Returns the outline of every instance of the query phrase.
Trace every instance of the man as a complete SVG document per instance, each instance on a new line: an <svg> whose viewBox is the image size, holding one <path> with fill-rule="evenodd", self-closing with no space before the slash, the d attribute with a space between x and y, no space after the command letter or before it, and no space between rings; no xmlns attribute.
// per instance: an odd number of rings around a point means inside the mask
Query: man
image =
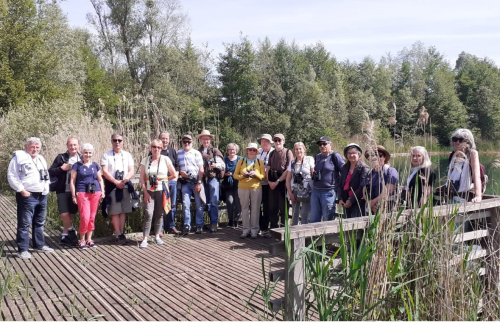
<svg viewBox="0 0 500 322"><path fill-rule="evenodd" d="M286 188L286 183L287 169L293 157L292 152L284 147L285 139L284 134L275 134L273 138L275 149L274 151L270 152L269 157L267 173L269 188L269 196L268 194L270 210L269 215L270 228L278 228L278 221L281 217L280 223L284 226L286 218L285 217L285 208L287 204L285 200Z"/></svg>
<svg viewBox="0 0 500 322"><path fill-rule="evenodd" d="M45 159L39 154L41 147L41 142L39 138L31 137L26 141L25 150L19 150L14 152L14 156L10 162L7 175L10 186L16 191L17 213L17 233L16 240L18 247L18 257L25 260L31 259L31 255L28 251L29 245L29 229L32 225L32 245L35 252L48 253L53 251L53 249L45 245L44 236L44 225L46 216L47 196L49 192L49 176Z"/></svg>
<svg viewBox="0 0 500 322"><path fill-rule="evenodd" d="M48 171L51 178L56 181L51 186L51 190L56 191L58 208L63 225L63 230L60 242L60 245L65 246L75 246L78 241L76 231L73 227L73 219L78 210L78 206L72 201L72 197L70 189L71 168L73 164L83 159L79 153L79 142L77 138L72 137L67 140L67 151L57 155Z"/></svg>
<svg viewBox="0 0 500 322"><path fill-rule="evenodd" d="M131 194L134 190L130 180L134 174L134 161L130 153L123 150L123 136L114 132L111 137L111 141L113 149L104 153L101 162L103 176L104 174L105 192L106 197L103 203L103 208L111 217L113 226L117 240L126 243L127 241L124 233L126 214L133 211L133 204Z"/></svg>
<svg viewBox="0 0 500 322"><path fill-rule="evenodd" d="M334 219L335 214L335 209L336 189L339 182L341 168L345 163L340 154L332 151L331 141L328 136L323 136L317 142L320 152L315 158L315 171L313 175L313 181L310 205L310 223L325 221Z"/></svg>
<svg viewBox="0 0 500 322"><path fill-rule="evenodd" d="M201 198L202 188L203 190L202 180L204 172L202 156L200 152L192 148L192 137L189 135L183 135L182 142L183 149L177 151L179 166L179 174L181 177L182 189L181 187L184 212L184 225L183 234L188 234L191 227L190 199L193 194L196 205L196 233L200 235L203 231L203 203Z"/></svg>
<svg viewBox="0 0 500 322"><path fill-rule="evenodd" d="M207 203L207 209L210 219L210 231L213 233L217 231L219 203L219 180L223 178L225 168L225 164L222 153L216 148L211 145L211 141L215 138L208 130L203 130L197 137L201 144L202 144L199 150L202 155L204 170L204 187Z"/></svg>
<svg viewBox="0 0 500 322"><path fill-rule="evenodd" d="M171 211L167 214L165 218L165 229L168 233L175 234L180 234L180 232L176 229L175 224L176 201L177 199L177 178L169 181L168 188L169 188L171 203ZM178 177L179 167L177 156L177 153L175 149L169 146L171 138L168 132L164 131L159 134L159 138L162 142L162 149L161 154L165 156L169 157L176 171Z"/></svg>
<svg viewBox="0 0 500 322"><path fill-rule="evenodd" d="M260 232L263 237L269 237L269 211L270 213L269 204L269 192L270 190L267 178L266 178L261 181L262 187L262 208L261 214L259 218L259 224ZM262 160L265 168L266 174L268 169L269 155L274 149L272 146L272 138L270 134L263 134L260 139L257 140L261 147L259 150L258 158Z"/></svg>

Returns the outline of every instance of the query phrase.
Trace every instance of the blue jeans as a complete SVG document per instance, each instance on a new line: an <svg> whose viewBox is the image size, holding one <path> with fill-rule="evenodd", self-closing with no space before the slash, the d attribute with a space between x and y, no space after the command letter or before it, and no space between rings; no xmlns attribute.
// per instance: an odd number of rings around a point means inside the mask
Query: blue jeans
<svg viewBox="0 0 500 322"><path fill-rule="evenodd" d="M18 251L21 252L28 251L29 245L29 229L32 225L32 245L34 249L42 248L45 244L44 237L44 225L46 217L47 195L43 195L35 192L28 197L23 197L20 193L16 193L17 211L17 235L16 240L18 247Z"/></svg>
<svg viewBox="0 0 500 322"><path fill-rule="evenodd" d="M191 228L191 221L190 200L192 195L194 195L196 206L196 226L203 226L203 204L198 192L196 194L194 191L195 184L192 183L182 184L182 196L184 212L184 227Z"/></svg>
<svg viewBox="0 0 500 322"><path fill-rule="evenodd" d="M165 216L164 227L166 229L171 229L175 228L175 214L176 210L177 192L177 181L169 181L168 187L169 189L172 210Z"/></svg>
<svg viewBox="0 0 500 322"><path fill-rule="evenodd" d="M330 190L317 190L313 188L311 193L310 210L310 223L333 220L335 215L335 204L336 194L334 189Z"/></svg>
<svg viewBox="0 0 500 322"><path fill-rule="evenodd" d="M207 204L207 211L210 217L210 224L218 224L219 196L219 181L217 178L213 178L209 179L207 183L204 183L204 186Z"/></svg>

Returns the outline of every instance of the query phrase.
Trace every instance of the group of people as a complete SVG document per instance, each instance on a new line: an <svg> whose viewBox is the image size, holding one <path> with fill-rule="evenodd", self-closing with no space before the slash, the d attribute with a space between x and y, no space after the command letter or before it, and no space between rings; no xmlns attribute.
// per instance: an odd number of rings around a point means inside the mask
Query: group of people
<svg viewBox="0 0 500 322"><path fill-rule="evenodd" d="M254 143L249 143L243 150L244 156L239 156L239 146L234 143L227 144L225 157L212 143L214 136L206 129L196 137L200 143L199 149L193 148L193 136L187 135L181 136L182 149L177 151L170 146L171 136L167 131L151 142L149 155L143 158L140 165L140 181L145 207L141 248L148 247L148 238L152 225L156 244L164 244L160 234L163 228L171 234L189 234L191 230L191 197L195 202L195 233L204 233L204 211L208 211L210 232L217 232L219 217L219 191L223 192L230 227L236 227L241 217L242 225L241 238L269 237L269 229L277 228L287 220L287 195L292 205L292 225L312 223L331 220L336 216L336 205L343 209L343 218L359 217L378 210L389 211L402 200L410 207L420 207L431 195L436 176L426 148L419 146L411 148L411 163L412 171L399 195L398 190L399 174L390 164L391 154L382 146L370 147L364 153L367 163L362 160L363 150L357 143L350 143L343 149L343 157L332 149L331 138L323 135L317 142L319 153L308 157L305 145L301 142L294 143L293 150L286 149L284 134L264 134ZM111 136L112 149L104 153L99 164L93 161L94 146L87 143L80 146L78 139L73 137L67 139L67 151L58 155L50 167L39 153L42 145L40 139L32 137L26 141L25 150L15 151L8 170L8 182L16 192L18 257L29 260L29 229L32 225L32 245L35 252L53 252L52 248L45 245L43 230L49 190L56 192L63 228L60 244L64 246L77 246L83 249L97 246L92 237L95 225L95 218L100 202L103 216L110 216L117 241L126 243L127 239L124 233L126 214L132 212L139 198L131 181L135 171L134 159L131 154L123 150L123 136L116 133ZM451 156L446 188L451 193L453 202L481 201L483 190L481 183L479 160L472 133L466 129L457 129L450 140L454 150ZM182 230L177 230L175 223L177 191L182 194L184 220ZM72 224L77 211L80 215L79 236Z"/></svg>

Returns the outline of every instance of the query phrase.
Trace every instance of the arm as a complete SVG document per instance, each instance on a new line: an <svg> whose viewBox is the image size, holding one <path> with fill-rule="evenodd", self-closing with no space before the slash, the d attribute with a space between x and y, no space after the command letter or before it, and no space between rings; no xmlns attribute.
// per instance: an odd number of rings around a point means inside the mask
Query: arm
<svg viewBox="0 0 500 322"><path fill-rule="evenodd" d="M472 202L478 202L482 201L482 188L480 176L480 165L478 153L475 149L470 151L471 157L471 161L472 177L474 184L475 196L472 200Z"/></svg>
<svg viewBox="0 0 500 322"><path fill-rule="evenodd" d="M290 171L287 171L286 180L286 187L288 191L288 195L292 204L295 204L296 200L296 199L292 191L291 186L292 175Z"/></svg>
<svg viewBox="0 0 500 322"><path fill-rule="evenodd" d="M10 184L11 188L20 193L23 197L27 197L31 195L27 190L25 190L24 186L18 175L19 171L18 165L17 163L17 159L14 157L10 162L7 175L9 184Z"/></svg>
<svg viewBox="0 0 500 322"><path fill-rule="evenodd" d="M148 192L147 187L146 179L147 177L145 167L143 164L141 164L140 169L140 183L143 193L143 199L145 203L150 203L151 199L151 198Z"/></svg>
<svg viewBox="0 0 500 322"><path fill-rule="evenodd" d="M77 204L77 194L75 185L76 183L77 173L75 170L71 170L70 188L71 193L73 202L76 204Z"/></svg>
<svg viewBox="0 0 500 322"><path fill-rule="evenodd" d="M241 175L241 167L243 162L240 160L244 160L242 159L241 159L237 162L234 173L233 174L233 178L240 181L244 179L244 177L245 176Z"/></svg>
<svg viewBox="0 0 500 322"><path fill-rule="evenodd" d="M204 170L203 165L201 165L199 166L198 181L195 186L194 190L197 194L198 193L201 191L201 184L200 182L202 181L204 173Z"/></svg>
<svg viewBox="0 0 500 322"><path fill-rule="evenodd" d="M62 158L60 154L54 160L51 166L48 170L50 176L53 177L59 177L62 173L67 171L71 169L71 167L68 163L64 163Z"/></svg>
<svg viewBox="0 0 500 322"><path fill-rule="evenodd" d="M177 180L178 176L176 170L175 172L175 168L172 163L168 163L167 168L168 166L168 170L170 174L170 176L168 178L169 182L171 180ZM143 166L144 165L141 165L141 169ZM142 174L141 175L142 177Z"/></svg>
<svg viewBox="0 0 500 322"><path fill-rule="evenodd" d="M101 199L104 199L105 197L105 189L103 180L102 176L102 172L100 169L97 174L98 183L99 183L101 191Z"/></svg>

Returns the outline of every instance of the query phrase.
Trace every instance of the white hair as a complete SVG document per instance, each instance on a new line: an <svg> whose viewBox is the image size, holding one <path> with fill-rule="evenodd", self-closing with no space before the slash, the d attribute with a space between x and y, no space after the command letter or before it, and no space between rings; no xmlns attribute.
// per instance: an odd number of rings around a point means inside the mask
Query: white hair
<svg viewBox="0 0 500 322"><path fill-rule="evenodd" d="M411 154L415 151L419 152L423 157L423 161L421 167L422 168L430 168L432 165L428 152L425 147L421 146L416 146L411 148L411 152L410 157L411 159Z"/></svg>
<svg viewBox="0 0 500 322"><path fill-rule="evenodd" d="M94 149L93 145L89 143L84 143L81 148L81 151L82 153L87 150L93 151Z"/></svg>
<svg viewBox="0 0 500 322"><path fill-rule="evenodd" d="M26 140L26 145L35 144L39 144L41 146L42 144L40 139L36 137L31 137Z"/></svg>
<svg viewBox="0 0 500 322"><path fill-rule="evenodd" d="M476 147L473 135L471 131L467 129L457 129L452 135L452 137L463 138L465 142L470 144L470 148L475 150L477 148ZM451 141L451 146L453 146L453 144Z"/></svg>

